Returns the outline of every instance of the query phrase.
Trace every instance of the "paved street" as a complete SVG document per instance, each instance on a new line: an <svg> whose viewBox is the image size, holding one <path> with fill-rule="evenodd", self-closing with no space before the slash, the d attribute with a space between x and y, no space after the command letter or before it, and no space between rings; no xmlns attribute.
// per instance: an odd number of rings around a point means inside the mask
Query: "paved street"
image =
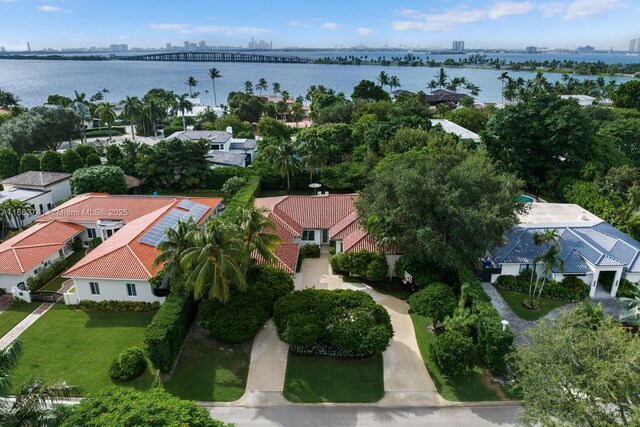
<svg viewBox="0 0 640 427"><path fill-rule="evenodd" d="M520 405L512 405L467 407L419 408L403 409L399 408L361 407L335 406L305 406L301 405L282 407L277 406L257 408L229 407L217 407L210 409L212 417L227 422L233 422L237 427L250 426L320 426L324 427L391 426L397 427L404 426L435 426L442 427L457 426L472 427L495 426L518 426Z"/></svg>

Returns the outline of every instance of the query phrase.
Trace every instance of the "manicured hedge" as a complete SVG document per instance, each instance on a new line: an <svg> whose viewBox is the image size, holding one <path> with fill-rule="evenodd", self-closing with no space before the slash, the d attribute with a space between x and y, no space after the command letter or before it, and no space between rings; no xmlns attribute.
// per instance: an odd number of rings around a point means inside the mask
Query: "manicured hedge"
<svg viewBox="0 0 640 427"><path fill-rule="evenodd" d="M66 259L60 258L49 265L42 270L36 275L27 278L27 283L29 290L34 291L39 290L59 275L66 270L67 266Z"/></svg>
<svg viewBox="0 0 640 427"><path fill-rule="evenodd" d="M221 342L232 343L241 343L252 339L272 315L274 303L281 297L293 291L294 287L292 275L283 270L265 266L253 265L247 273L247 288L245 292L241 292L232 287L230 301L225 305L217 300L203 300L200 305L197 320L200 325L211 331L215 339Z"/></svg>
<svg viewBox="0 0 640 427"><path fill-rule="evenodd" d="M206 187L211 189L220 190L223 186L227 180L233 177L241 177L245 178L252 174L251 170L244 167L238 166L229 166L227 167L220 167L212 169L212 170L206 181Z"/></svg>
<svg viewBox="0 0 640 427"><path fill-rule="evenodd" d="M351 252L335 254L330 259L331 267L334 272L345 272L351 275L356 275L372 281L377 281L384 280L387 276L389 268L386 257L383 253L377 252L372 252L364 250L356 252Z"/></svg>
<svg viewBox="0 0 640 427"><path fill-rule="evenodd" d="M168 372L171 368L179 352L185 338L194 319L197 306L190 294L176 292L172 292L166 299L146 329L144 338L147 350L147 355L155 367L163 372Z"/></svg>
<svg viewBox="0 0 640 427"><path fill-rule="evenodd" d="M247 179L247 183L244 188L237 192L235 196L227 203L225 211L221 214L221 218L233 221L239 210L251 206L255 198L260 192L260 179L255 176L251 176Z"/></svg>
<svg viewBox="0 0 640 427"><path fill-rule="evenodd" d="M121 382L129 381L141 375L147 368L146 362L143 350L137 347L131 347L122 351L113 361L109 371L109 375L113 380Z"/></svg>
<svg viewBox="0 0 640 427"><path fill-rule="evenodd" d="M98 301L82 300L79 305L81 309L87 312L99 312L103 311L120 312L145 312L159 309L160 306L159 302L124 301L113 300L96 302Z"/></svg>
<svg viewBox="0 0 640 427"><path fill-rule="evenodd" d="M545 298L574 302L583 300L589 295L589 286L585 284L582 280L575 276L565 276L561 283L549 280L545 284L541 296ZM528 293L530 284L530 277L527 273L518 276L502 275L498 277L495 284L496 288ZM534 286L536 278L534 275Z"/></svg>
<svg viewBox="0 0 640 427"><path fill-rule="evenodd" d="M320 246L316 244L304 244L300 246L300 257L305 258L319 258L320 256Z"/></svg>
<svg viewBox="0 0 640 427"><path fill-rule="evenodd" d="M466 336L459 332L455 331L448 331L438 336L430 345L430 352L435 363L441 373L451 377L456 377L469 371L475 366L475 359L476 347L471 337Z"/></svg>
<svg viewBox="0 0 640 427"><path fill-rule="evenodd" d="M311 288L291 293L279 299L274 307L274 318L280 338L290 345L290 351L300 354L328 355L338 357L365 357L386 350L394 333L389 314L385 308L375 302L371 296L362 291L344 290L323 290Z"/></svg>

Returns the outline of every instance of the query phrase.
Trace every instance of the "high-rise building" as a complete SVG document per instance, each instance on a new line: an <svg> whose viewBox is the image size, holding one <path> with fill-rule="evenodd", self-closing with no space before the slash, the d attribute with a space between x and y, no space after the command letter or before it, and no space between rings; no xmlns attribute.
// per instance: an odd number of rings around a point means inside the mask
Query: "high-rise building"
<svg viewBox="0 0 640 427"><path fill-rule="evenodd" d="M248 48L251 49L256 49L269 50L273 48L272 46L272 42L267 42L263 40L256 41L252 36L251 40L248 44Z"/></svg>
<svg viewBox="0 0 640 427"><path fill-rule="evenodd" d="M537 53L537 47L533 46L527 46L526 49L526 53L530 54L534 54Z"/></svg>
<svg viewBox="0 0 640 427"><path fill-rule="evenodd" d="M459 52L464 51L465 42L461 40L460 41L454 40L452 46L452 50L455 51Z"/></svg>
<svg viewBox="0 0 640 427"><path fill-rule="evenodd" d="M172 48L172 44L170 43L166 43L166 48L167 50Z"/></svg>
<svg viewBox="0 0 640 427"><path fill-rule="evenodd" d="M640 52L640 36L636 41L636 52Z"/></svg>
<svg viewBox="0 0 640 427"><path fill-rule="evenodd" d="M199 47L201 48L205 48L206 46L206 42L204 41L200 41L199 43Z"/></svg>
<svg viewBox="0 0 640 427"><path fill-rule="evenodd" d="M128 51L128 45L126 44L111 44L110 47L110 51L113 52L124 52Z"/></svg>
<svg viewBox="0 0 640 427"><path fill-rule="evenodd" d="M184 41L184 46L185 48L189 48L190 42L188 41Z"/></svg>
<svg viewBox="0 0 640 427"><path fill-rule="evenodd" d="M0 47L0 51L3 52L7 51L6 50L5 47Z"/></svg>
<svg viewBox="0 0 640 427"><path fill-rule="evenodd" d="M631 39L629 43L629 47L628 51L630 52L634 52L636 49L636 39Z"/></svg>
<svg viewBox="0 0 640 427"><path fill-rule="evenodd" d="M27 49L30 53L31 51L31 47L29 42L27 42Z"/></svg>

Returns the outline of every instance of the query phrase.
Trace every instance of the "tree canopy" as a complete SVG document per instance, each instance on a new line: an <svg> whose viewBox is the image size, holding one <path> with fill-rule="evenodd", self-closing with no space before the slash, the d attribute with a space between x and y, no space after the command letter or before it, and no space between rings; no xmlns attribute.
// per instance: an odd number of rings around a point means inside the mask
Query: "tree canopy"
<svg viewBox="0 0 640 427"><path fill-rule="evenodd" d="M20 154L34 151L57 150L62 142L70 140L78 135L77 125L79 121L77 115L73 110L61 107L35 107L0 126L0 143L11 147Z"/></svg>
<svg viewBox="0 0 640 427"><path fill-rule="evenodd" d="M75 171L72 176L71 181L72 190L74 194L81 194L91 192L103 192L111 194L126 194L127 190L127 186L123 171L119 167L113 166L91 166L93 167L82 168Z"/></svg>

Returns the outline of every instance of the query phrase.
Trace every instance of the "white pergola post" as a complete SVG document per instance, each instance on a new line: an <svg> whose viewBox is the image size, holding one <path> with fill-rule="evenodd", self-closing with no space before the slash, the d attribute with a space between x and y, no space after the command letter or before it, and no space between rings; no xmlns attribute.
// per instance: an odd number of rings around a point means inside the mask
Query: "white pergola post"
<svg viewBox="0 0 640 427"><path fill-rule="evenodd" d="M594 298L597 289L597 285L599 277L600 270L596 268L593 273L593 280L590 288L590 292L589 294L590 298Z"/></svg>
<svg viewBox="0 0 640 427"><path fill-rule="evenodd" d="M619 286L623 271L621 267L620 269L616 270L615 275L615 277L613 281L610 295L615 298Z"/></svg>

